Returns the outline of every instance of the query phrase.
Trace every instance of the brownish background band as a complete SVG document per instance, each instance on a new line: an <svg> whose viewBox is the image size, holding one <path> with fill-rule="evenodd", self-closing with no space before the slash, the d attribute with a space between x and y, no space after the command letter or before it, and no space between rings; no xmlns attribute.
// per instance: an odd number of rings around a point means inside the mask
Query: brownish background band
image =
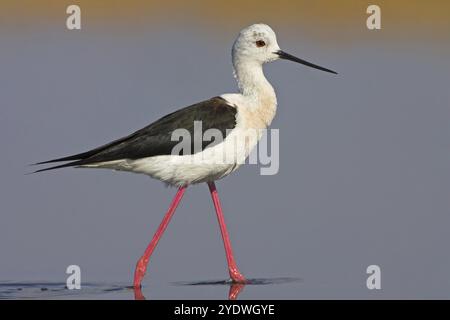
<svg viewBox="0 0 450 320"><path fill-rule="evenodd" d="M412 33L421 33L435 39L449 38L450 25L450 1L442 0L425 1L417 0L381 0L373 1L351 0L323 0L275 1L250 0L204 1L155 1L133 0L129 1L107 0L81 0L77 1L53 0L2 0L0 4L0 26L12 31L36 27L65 19L65 9L70 4L81 5L85 26L95 28L104 23L135 31L150 26L195 24L201 27L215 28L219 31L231 26L234 30L236 25L241 26L261 21L287 29L300 27L308 29L308 33L326 28L326 33L317 33L323 37L344 31L358 38L356 30L365 28L366 9L369 4L378 4L382 10L382 28L394 36L401 34L410 37Z"/></svg>

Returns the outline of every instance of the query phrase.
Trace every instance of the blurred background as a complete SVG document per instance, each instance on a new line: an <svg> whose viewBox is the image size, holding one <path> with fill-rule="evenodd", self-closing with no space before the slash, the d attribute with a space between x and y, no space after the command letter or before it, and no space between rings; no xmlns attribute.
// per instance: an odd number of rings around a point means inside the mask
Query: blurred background
<svg viewBox="0 0 450 320"><path fill-rule="evenodd" d="M249 278L300 277L298 282L245 287L239 298L248 299L450 298L449 224L450 161L450 2L446 1L213 1L6 1L0 3L0 298L25 297L28 293L11 292L11 283L65 283L67 265L80 265L82 283L131 284L135 264L167 209L175 190L145 176L101 170L68 169L35 175L24 175L34 169L28 164L87 150L125 135L181 107L236 89L231 66L231 45L241 28L262 21L275 29L282 50L339 72L338 77L282 60L266 66L265 73L277 91L279 108L271 127L280 130L280 172L274 176L261 176L257 165L248 165L217 183L239 268ZM143 292L148 299L226 299L228 286L179 286L176 282L226 279L226 260L213 207L206 185L190 187L150 262ZM82 29L70 31L66 29L66 7L72 3L81 6ZM381 290L366 289L366 267L375 263L381 267ZM92 292L80 290L76 298L133 298L132 291ZM367 30L367 7L371 4L380 5L382 30ZM38 291L35 297L49 297L48 293Z"/></svg>

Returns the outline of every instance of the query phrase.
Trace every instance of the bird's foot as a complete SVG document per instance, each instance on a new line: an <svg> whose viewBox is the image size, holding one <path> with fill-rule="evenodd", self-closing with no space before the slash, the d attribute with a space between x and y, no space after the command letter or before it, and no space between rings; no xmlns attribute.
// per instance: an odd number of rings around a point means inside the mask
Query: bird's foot
<svg viewBox="0 0 450 320"><path fill-rule="evenodd" d="M230 277L232 282L236 284L246 284L247 282L246 278L241 274L237 268L230 268L229 271Z"/></svg>
<svg viewBox="0 0 450 320"><path fill-rule="evenodd" d="M135 300L146 300L146 299L142 292L141 287L134 287L133 292L134 290L134 294Z"/></svg>
<svg viewBox="0 0 450 320"><path fill-rule="evenodd" d="M134 278L133 287L137 289L139 288L140 290L141 286L141 283L145 275L148 263L148 258L142 257L138 260L138 261L136 265L134 276Z"/></svg>

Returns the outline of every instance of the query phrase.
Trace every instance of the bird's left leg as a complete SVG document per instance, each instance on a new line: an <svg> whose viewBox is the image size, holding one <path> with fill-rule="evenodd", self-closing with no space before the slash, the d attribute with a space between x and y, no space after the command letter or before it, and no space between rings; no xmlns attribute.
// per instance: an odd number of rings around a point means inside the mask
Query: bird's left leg
<svg viewBox="0 0 450 320"><path fill-rule="evenodd" d="M233 254L230 240L225 222L224 217L216 187L214 182L208 182L209 189L211 193L212 198L215 208L220 228L225 249L229 272L231 278L233 282L238 283L245 283L246 281L245 277L241 274L237 267L235 259Z"/></svg>
<svg viewBox="0 0 450 320"><path fill-rule="evenodd" d="M183 186L179 188L168 210L161 223L144 253L137 263L134 276L134 288L141 288L141 282L145 274L150 257L154 250L162 235L169 224L170 220L174 213L184 194L186 187Z"/></svg>

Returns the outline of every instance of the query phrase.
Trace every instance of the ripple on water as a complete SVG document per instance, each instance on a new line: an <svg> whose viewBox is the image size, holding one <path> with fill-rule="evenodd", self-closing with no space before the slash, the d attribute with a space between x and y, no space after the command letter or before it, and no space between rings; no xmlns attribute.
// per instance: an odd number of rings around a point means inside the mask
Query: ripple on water
<svg viewBox="0 0 450 320"><path fill-rule="evenodd" d="M131 290L129 286L121 285L111 285L95 283L86 283L82 285L82 290L71 290L67 289L66 284L58 282L2 282L0 285L0 299L42 299L75 298L85 298L92 297L113 292L127 291Z"/></svg>

